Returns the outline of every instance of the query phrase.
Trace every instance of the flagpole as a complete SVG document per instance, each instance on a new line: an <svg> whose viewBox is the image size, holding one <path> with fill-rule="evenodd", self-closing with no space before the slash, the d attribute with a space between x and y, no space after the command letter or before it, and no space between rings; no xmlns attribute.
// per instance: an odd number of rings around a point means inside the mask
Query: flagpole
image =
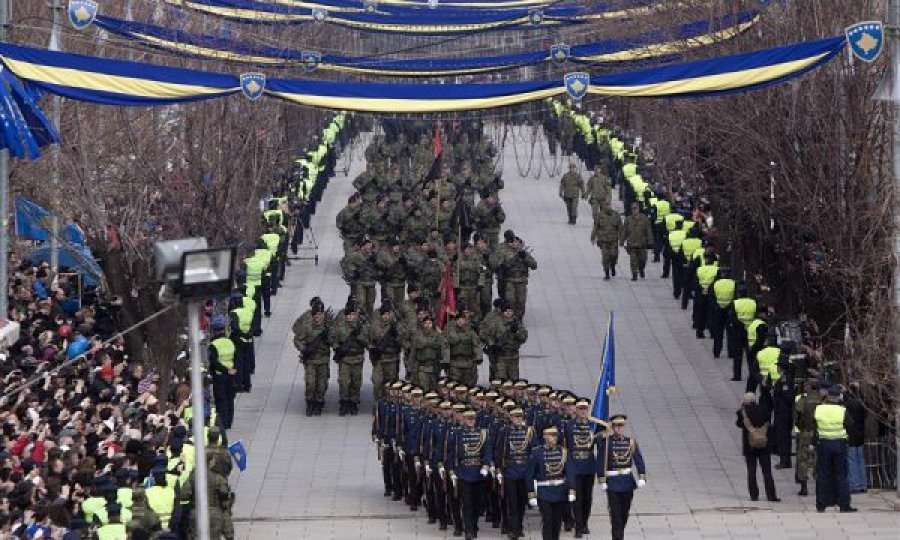
<svg viewBox="0 0 900 540"><path fill-rule="evenodd" d="M3 292L0 296L0 318L4 319L8 318L8 298L7 289L9 281L8 276L9 244L9 180L10 172L9 151L4 148L0 153L0 278L2 282ZM0 41L7 41L7 28L10 17L10 5L8 0L0 0Z"/></svg>
<svg viewBox="0 0 900 540"><path fill-rule="evenodd" d="M52 25L49 50L54 51L61 51L61 0L53 0L51 8L52 12ZM51 215L50 256L50 267L55 276L59 268L59 241L56 234L59 230L59 220L56 212L52 210ZM60 160L61 154L60 143L58 142L52 146L51 155L52 162L51 173L51 180L55 196L59 193L60 173ZM61 97L54 95L52 103L52 122L57 130L61 130Z"/></svg>

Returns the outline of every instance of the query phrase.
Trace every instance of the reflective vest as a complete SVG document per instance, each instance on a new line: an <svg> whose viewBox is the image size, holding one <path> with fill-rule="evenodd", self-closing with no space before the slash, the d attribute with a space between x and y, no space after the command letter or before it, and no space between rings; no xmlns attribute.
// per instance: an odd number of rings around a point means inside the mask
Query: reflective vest
<svg viewBox="0 0 900 540"><path fill-rule="evenodd" d="M655 223L657 224L662 223L665 219L671 212L671 206L668 200L662 199L657 199L654 204L656 211L656 218Z"/></svg>
<svg viewBox="0 0 900 540"><path fill-rule="evenodd" d="M247 296L243 296L243 307L250 310L251 312L255 312L256 308L256 303L254 297L255 290L251 290L251 288L247 288Z"/></svg>
<svg viewBox="0 0 900 540"><path fill-rule="evenodd" d="M243 333L249 335L251 334L253 316L255 309L251 309L246 306L234 309L231 312L238 321L238 329ZM252 336L246 340L248 342L252 341Z"/></svg>
<svg viewBox="0 0 900 540"><path fill-rule="evenodd" d="M688 232L694 228L695 223L694 221L685 219L682 223L681 228L686 232Z"/></svg>
<svg viewBox="0 0 900 540"><path fill-rule="evenodd" d="M98 540L127 540L128 536L126 530L126 525L122 523L110 523L112 524L107 524L97 529L97 536Z"/></svg>
<svg viewBox="0 0 900 540"><path fill-rule="evenodd" d="M677 253L681 248L682 244L685 239L685 232L681 230L676 230L669 233L668 239L670 247L672 251Z"/></svg>
<svg viewBox="0 0 900 540"><path fill-rule="evenodd" d="M149 506L159 518L163 529L168 529L169 522L174 509L175 499L175 489L171 486L154 486L146 489L146 496Z"/></svg>
<svg viewBox="0 0 900 540"><path fill-rule="evenodd" d="M747 327L747 337L749 346L754 347L757 340L757 331L759 327L766 323L760 319L754 319Z"/></svg>
<svg viewBox="0 0 900 540"><path fill-rule="evenodd" d="M823 403L815 408L814 414L819 439L832 440L847 439L847 433L844 427L845 407L841 405L830 403Z"/></svg>
<svg viewBox="0 0 900 540"><path fill-rule="evenodd" d="M261 236L261 239L266 243L268 250L273 257L277 254L279 246L281 241L281 237L276 233L266 233Z"/></svg>
<svg viewBox="0 0 900 540"><path fill-rule="evenodd" d="M255 287L261 286L263 274L269 263L255 256L243 259L246 267L246 284Z"/></svg>
<svg viewBox="0 0 900 540"><path fill-rule="evenodd" d="M757 352L757 362L761 376L764 381L767 375L774 383L781 377L778 369L777 363L781 353L779 347L768 346Z"/></svg>
<svg viewBox="0 0 900 540"><path fill-rule="evenodd" d="M684 220L683 216L679 214L675 213L669 213L664 219L667 231L671 233L673 231L680 227L680 225Z"/></svg>
<svg viewBox="0 0 900 540"><path fill-rule="evenodd" d="M704 265L697 268L697 276L698 282L702 290L707 290L713 283L716 279L718 272L718 265Z"/></svg>
<svg viewBox="0 0 900 540"><path fill-rule="evenodd" d="M231 339L224 337L220 337L211 342L211 346L217 351L218 361L221 365L227 369L234 369L235 345Z"/></svg>
<svg viewBox="0 0 900 540"><path fill-rule="evenodd" d="M622 166L622 172L626 179L630 179L630 177L637 175L637 165L634 163L628 163Z"/></svg>
<svg viewBox="0 0 900 540"><path fill-rule="evenodd" d="M743 323L747 327L753 320L757 310L757 304L754 299L746 297L735 299L734 306L738 320Z"/></svg>
<svg viewBox="0 0 900 540"><path fill-rule="evenodd" d="M279 209L275 209L273 210L268 210L263 213L264 220L268 223L271 217L276 217L275 221L279 227L283 225L283 212Z"/></svg>
<svg viewBox="0 0 900 540"><path fill-rule="evenodd" d="M128 508L130 509L133 505L133 501L132 496L133 492L132 488L125 487L121 487L117 489L117 502L124 508Z"/></svg>
<svg viewBox="0 0 900 540"><path fill-rule="evenodd" d="M713 289L717 303L722 309L727 308L732 301L733 300L736 286L736 282L732 279L728 278L723 278L716 281L713 285Z"/></svg>
<svg viewBox="0 0 900 540"><path fill-rule="evenodd" d="M259 248L254 251L254 257L260 260L264 263L264 274L270 274L269 268L272 260L272 255L268 249Z"/></svg>
<svg viewBox="0 0 900 540"><path fill-rule="evenodd" d="M702 240L695 237L685 238L681 246L682 253L684 254L685 259L689 262L691 261L694 254L697 250L702 248Z"/></svg>
<svg viewBox="0 0 900 540"><path fill-rule="evenodd" d="M81 508L85 519L88 523L92 523L94 516L98 514L102 511L105 515L105 507L106 501L104 497L98 497L90 497L82 502Z"/></svg>

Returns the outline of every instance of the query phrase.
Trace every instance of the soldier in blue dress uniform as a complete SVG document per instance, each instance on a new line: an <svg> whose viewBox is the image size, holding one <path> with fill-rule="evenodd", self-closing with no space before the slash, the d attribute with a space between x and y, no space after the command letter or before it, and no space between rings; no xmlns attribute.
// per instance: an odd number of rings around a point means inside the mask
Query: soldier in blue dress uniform
<svg viewBox="0 0 900 540"><path fill-rule="evenodd" d="M526 479L529 456L535 441L534 428L525 424L525 413L523 409L518 407L510 411L510 423L499 431L495 454L499 473L497 474L498 482L503 491L503 500L506 510L506 532L510 540L514 540L523 536L523 520L527 502L527 494Z"/></svg>
<svg viewBox="0 0 900 540"><path fill-rule="evenodd" d="M469 408L461 402L455 402L452 407L452 419L449 425L446 440L444 464L445 471L444 480L448 511L448 515L454 526L453 536L462 536L463 522L461 511L462 505L457 480L453 478L452 472L457 466L456 460L459 456L455 451L459 436L463 429L464 425L463 413Z"/></svg>
<svg viewBox="0 0 900 540"><path fill-rule="evenodd" d="M559 430L554 425L543 430L543 445L534 448L529 459L526 477L526 484L529 488L529 504L533 507L539 507L542 518L542 540L559 540L562 523L567 503L575 501L575 490L567 476L567 450L558 444Z"/></svg>
<svg viewBox="0 0 900 540"><path fill-rule="evenodd" d="M600 432L595 432L589 419L590 401L582 398L575 402L575 417L566 421L563 434L564 444L568 451L568 466L573 477L576 496L576 500L572 505L574 517L575 538L580 538L584 535L589 533L588 522L591 512L594 481L597 468L596 459L597 446L596 442Z"/></svg>
<svg viewBox="0 0 900 540"><path fill-rule="evenodd" d="M401 407L401 426L399 430L401 438L399 442L400 458L404 465L405 471L405 491L406 497L405 501L412 511L417 510L422 496L422 489L420 457L420 436L424 414L422 407L423 389L407 384L404 388L409 396L409 401Z"/></svg>
<svg viewBox="0 0 900 540"><path fill-rule="evenodd" d="M395 461L396 435L399 404L397 400L397 392L403 383L385 382L385 395L376 401L373 413L372 437L378 446L378 453L382 468L383 479L385 488L384 497L394 496L394 500L400 500L402 493L399 477L395 477Z"/></svg>
<svg viewBox="0 0 900 540"><path fill-rule="evenodd" d="M477 522L479 514L481 496L484 490L484 484L493 465L493 443L488 429L476 427L476 414L474 410L468 409L462 413L463 426L455 432L448 453L453 469L450 474L453 486L458 492L461 504L462 526L466 540L472 540L477 533Z"/></svg>
<svg viewBox="0 0 900 540"><path fill-rule="evenodd" d="M433 433L437 428L440 418L438 413L440 400L435 392L428 392L425 396L426 408L425 413L422 418L419 436L420 440L418 454L420 459L419 470L422 480L422 487L429 524L437 522L437 510L432 476L431 455L434 439Z"/></svg>
<svg viewBox="0 0 900 540"><path fill-rule="evenodd" d="M612 535L613 540L624 540L624 530L628 520L634 490L644 486L646 473L644 460L635 439L624 435L627 416L621 414L610 417L613 432L610 436L600 441L598 456L598 475L601 489L607 492ZM637 482L632 471L637 468L638 476Z"/></svg>

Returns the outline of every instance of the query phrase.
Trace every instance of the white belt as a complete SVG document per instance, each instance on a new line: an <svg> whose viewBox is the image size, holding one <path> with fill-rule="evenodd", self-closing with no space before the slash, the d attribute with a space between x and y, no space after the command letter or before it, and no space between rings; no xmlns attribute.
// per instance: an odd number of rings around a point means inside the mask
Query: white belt
<svg viewBox="0 0 900 540"><path fill-rule="evenodd" d="M606 476L609 477L615 476L628 475L632 474L632 468L627 468L625 469L615 469L606 471Z"/></svg>
<svg viewBox="0 0 900 540"><path fill-rule="evenodd" d="M563 479L558 479L554 480L539 481L535 482L536 487L547 487L563 485L567 482Z"/></svg>

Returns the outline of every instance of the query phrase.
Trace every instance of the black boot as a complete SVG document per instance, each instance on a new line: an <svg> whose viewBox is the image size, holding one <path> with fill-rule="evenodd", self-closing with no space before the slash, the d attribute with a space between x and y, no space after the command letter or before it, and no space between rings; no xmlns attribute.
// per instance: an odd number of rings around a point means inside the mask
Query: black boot
<svg viewBox="0 0 900 540"><path fill-rule="evenodd" d="M633 272L631 281L637 281L638 279L638 274Z"/></svg>
<svg viewBox="0 0 900 540"><path fill-rule="evenodd" d="M616 275L616 267L614 264L611 268L611 274L614 278Z"/></svg>
<svg viewBox="0 0 900 540"><path fill-rule="evenodd" d="M643 269L639 271L639 274L641 279L644 279L645 277L645 273Z"/></svg>
<svg viewBox="0 0 900 540"><path fill-rule="evenodd" d="M345 416L347 413L348 409L347 404L348 402L344 400L340 400L339 412L339 416Z"/></svg>
<svg viewBox="0 0 900 540"><path fill-rule="evenodd" d="M808 481L806 480L801 480L800 483L801 488L799 492L798 491L798 496L808 496Z"/></svg>
<svg viewBox="0 0 900 540"><path fill-rule="evenodd" d="M313 416L315 413L315 409L316 405L314 401L308 400L307 399L306 406L305 416L309 417Z"/></svg>
<svg viewBox="0 0 900 540"><path fill-rule="evenodd" d="M358 404L353 402L348 402L348 411L350 415L355 416L358 414Z"/></svg>
<svg viewBox="0 0 900 540"><path fill-rule="evenodd" d="M602 279L606 280L609 280L610 278L610 271L607 267L605 270L605 277Z"/></svg>

